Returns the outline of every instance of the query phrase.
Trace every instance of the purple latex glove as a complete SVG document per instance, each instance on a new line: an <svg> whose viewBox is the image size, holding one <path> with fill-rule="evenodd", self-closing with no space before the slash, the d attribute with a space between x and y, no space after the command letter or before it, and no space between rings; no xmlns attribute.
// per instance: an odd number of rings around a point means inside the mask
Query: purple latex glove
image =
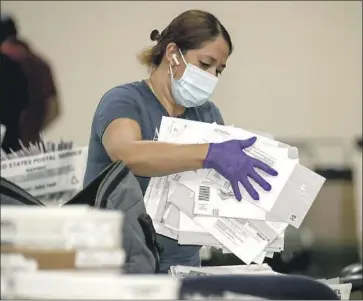
<svg viewBox="0 0 363 301"><path fill-rule="evenodd" d="M256 171L255 167L273 176L277 176L277 172L265 163L246 154L243 150L253 145L257 138L253 137L246 140L232 140L221 143L212 143L210 144L208 153L203 163L203 168L214 169L224 177L230 181L236 199L240 201L242 198L238 185L238 181L242 184L246 190L254 200L259 200L258 192L252 186L248 178L252 179L262 187L266 191L270 191L271 187L269 183L262 178Z"/></svg>

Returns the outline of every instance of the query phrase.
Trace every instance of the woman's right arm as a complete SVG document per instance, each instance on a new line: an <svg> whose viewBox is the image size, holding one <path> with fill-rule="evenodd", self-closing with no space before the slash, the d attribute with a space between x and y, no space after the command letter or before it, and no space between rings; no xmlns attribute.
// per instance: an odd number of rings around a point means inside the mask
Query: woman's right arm
<svg viewBox="0 0 363 301"><path fill-rule="evenodd" d="M207 144L178 144L148 141L142 141L142 137L140 125L142 124L142 103L133 90L127 87L119 87L109 91L102 99L96 111L92 127L98 139L100 139L108 155L113 161L122 160L132 171L136 175L150 177L167 175L187 171L199 169L203 167L214 169L230 181L237 199L242 199L237 185L239 181L254 198L258 199L258 194L248 181L250 176L266 190L271 189L268 183L256 172L255 168L260 169L271 175L278 174L264 163L245 154L242 150L250 146L255 142L255 138L244 140L234 140L223 143Z"/></svg>
<svg viewBox="0 0 363 301"><path fill-rule="evenodd" d="M122 160L131 170L135 175L151 177L162 176L186 171L195 170L202 168L203 162L207 155L210 144L179 144L149 141L142 141L140 125L135 120L127 118L119 118L112 121L105 130L102 138L102 142L109 156L113 161Z"/></svg>

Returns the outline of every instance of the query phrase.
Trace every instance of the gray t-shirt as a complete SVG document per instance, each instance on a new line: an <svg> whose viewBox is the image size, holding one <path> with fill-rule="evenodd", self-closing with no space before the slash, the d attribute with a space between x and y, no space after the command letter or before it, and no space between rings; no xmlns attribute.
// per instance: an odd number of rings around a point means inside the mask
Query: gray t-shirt
<svg viewBox="0 0 363 301"><path fill-rule="evenodd" d="M95 112L92 124L89 145L87 166L84 181L84 186L88 185L98 174L110 164L111 160L107 154L102 143L102 137L107 126L114 120L120 118L127 118L135 120L140 125L143 140L153 140L160 126L161 120L163 116L170 116L154 95L144 80L127 84L116 87L108 91L102 98ZM187 265L194 266L200 264L199 253L200 246L182 246L176 241L163 236L159 235L158 239L164 248L161 258L161 271L166 273L171 265ZM217 107L211 102L207 102L202 106L195 108L187 108L180 118L211 123L215 122L219 124L224 124L223 119ZM147 188L150 178L146 177L136 177L144 194Z"/></svg>

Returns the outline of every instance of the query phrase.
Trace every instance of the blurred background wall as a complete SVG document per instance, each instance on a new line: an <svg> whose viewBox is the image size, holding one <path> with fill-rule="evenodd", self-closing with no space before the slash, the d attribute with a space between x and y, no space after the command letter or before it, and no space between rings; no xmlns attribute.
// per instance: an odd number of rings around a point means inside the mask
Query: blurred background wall
<svg viewBox="0 0 363 301"><path fill-rule="evenodd" d="M113 86L147 77L147 72L137 63L136 54L143 48L150 45L149 34L155 28L162 30L177 14L185 10L197 8L207 10L217 15L230 32L236 49L229 61L213 99L219 106L227 122L239 126L272 133L279 137L293 138L320 137L341 138L346 141L361 133L362 109L362 1L310 1L281 1L202 2L142 1L1 1L1 11L13 14L18 21L22 36L30 41L35 48L48 57L54 69L61 96L63 111L61 118L46 134L47 138L59 138L72 139L78 144L88 143L91 120L96 106L101 96Z"/></svg>

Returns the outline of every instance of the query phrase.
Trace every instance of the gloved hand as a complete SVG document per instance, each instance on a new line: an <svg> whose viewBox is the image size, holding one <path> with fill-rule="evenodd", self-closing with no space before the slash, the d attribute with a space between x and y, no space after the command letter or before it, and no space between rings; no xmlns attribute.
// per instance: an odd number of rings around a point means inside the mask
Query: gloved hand
<svg viewBox="0 0 363 301"><path fill-rule="evenodd" d="M232 140L221 143L210 143L208 153L203 163L203 168L214 169L224 177L230 181L236 199L240 201L242 198L238 185L238 181L242 184L246 190L254 200L259 200L258 192L252 186L248 178L252 179L262 187L266 191L270 191L271 187L269 183L262 178L256 171L255 167L265 172L270 175L274 176L278 175L276 171L263 162L251 157L242 150L253 145L257 138L253 137L246 140Z"/></svg>

